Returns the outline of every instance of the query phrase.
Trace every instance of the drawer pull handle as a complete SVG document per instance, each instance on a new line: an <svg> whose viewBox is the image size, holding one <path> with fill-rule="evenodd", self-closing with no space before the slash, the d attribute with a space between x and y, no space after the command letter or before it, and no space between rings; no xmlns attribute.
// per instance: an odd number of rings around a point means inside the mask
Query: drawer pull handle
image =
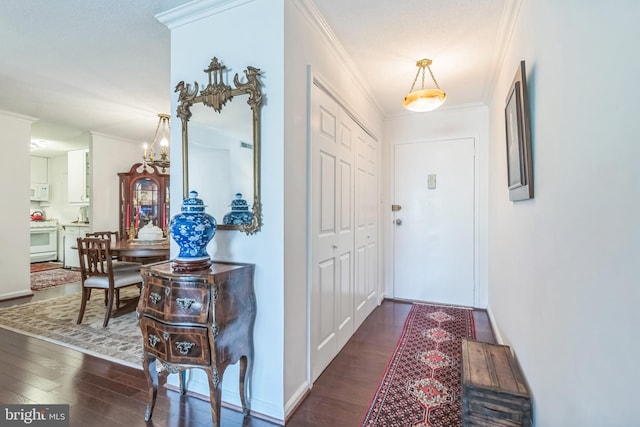
<svg viewBox="0 0 640 427"><path fill-rule="evenodd" d="M169 287L165 287L164 290L165 295L167 295L168 296L170 292L170 288Z"/></svg>
<svg viewBox="0 0 640 427"><path fill-rule="evenodd" d="M154 335L149 335L148 339L149 343L149 345L153 348L155 348L158 342L160 342L160 338L158 336Z"/></svg>
<svg viewBox="0 0 640 427"><path fill-rule="evenodd" d="M191 349L195 344L194 343L186 342L176 342L176 346L178 349L181 355L187 355Z"/></svg>
<svg viewBox="0 0 640 427"><path fill-rule="evenodd" d="M163 337L165 341L169 339L170 335L167 331L163 331Z"/></svg>
<svg viewBox="0 0 640 427"><path fill-rule="evenodd" d="M160 294L153 292L154 293L150 293L149 298L150 300L154 305L158 303L162 298Z"/></svg>
<svg viewBox="0 0 640 427"><path fill-rule="evenodd" d="M177 305L183 310L189 310L194 302L195 304L196 300L192 298L177 298L176 301Z"/></svg>

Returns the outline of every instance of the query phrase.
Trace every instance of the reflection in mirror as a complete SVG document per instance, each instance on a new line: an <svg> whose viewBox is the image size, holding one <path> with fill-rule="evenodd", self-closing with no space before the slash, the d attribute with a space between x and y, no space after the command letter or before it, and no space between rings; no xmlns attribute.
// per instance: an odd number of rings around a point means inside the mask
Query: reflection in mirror
<svg viewBox="0 0 640 427"><path fill-rule="evenodd" d="M215 217L219 225L237 225L230 219L238 215L230 215L237 193L240 193L243 200L249 201L253 200L253 153L252 127L247 125L252 123L252 114L246 103L239 98L226 104L223 114L216 113L203 104L194 105L191 110L192 116L189 122L189 146L188 159L190 180L189 184L190 188L196 190L207 205L207 212Z"/></svg>
<svg viewBox="0 0 640 427"><path fill-rule="evenodd" d="M183 198L187 197L190 190L196 190L208 206L207 211L217 219L219 229L237 229L251 235L260 230L262 223L260 191L260 108L263 100L259 83L260 70L250 66L244 71L246 80L242 83L236 73L233 79L234 88L225 83L226 67L214 57L205 71L208 75L208 84L199 92L199 84L194 82L194 88L182 81L175 88L179 93L177 113L182 123L183 177Z"/></svg>

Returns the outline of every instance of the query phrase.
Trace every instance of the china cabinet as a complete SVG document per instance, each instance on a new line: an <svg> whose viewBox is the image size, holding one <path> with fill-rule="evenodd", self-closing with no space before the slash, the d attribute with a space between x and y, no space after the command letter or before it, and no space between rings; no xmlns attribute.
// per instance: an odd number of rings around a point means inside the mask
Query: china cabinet
<svg viewBox="0 0 640 427"><path fill-rule="evenodd" d="M155 225L164 231L164 237L168 236L167 226L170 219L169 214L169 174L161 173L158 168L150 164L135 163L128 172L118 173L120 183L119 188L120 201L119 212L119 231L121 238L133 239L137 237L137 232L147 224Z"/></svg>

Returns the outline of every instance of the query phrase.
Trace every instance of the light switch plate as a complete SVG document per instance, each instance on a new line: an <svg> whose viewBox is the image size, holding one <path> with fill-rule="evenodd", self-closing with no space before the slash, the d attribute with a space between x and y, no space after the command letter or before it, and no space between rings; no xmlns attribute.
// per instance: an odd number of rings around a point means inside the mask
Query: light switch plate
<svg viewBox="0 0 640 427"><path fill-rule="evenodd" d="M428 174L428 178L427 187L429 189L436 189L436 174Z"/></svg>

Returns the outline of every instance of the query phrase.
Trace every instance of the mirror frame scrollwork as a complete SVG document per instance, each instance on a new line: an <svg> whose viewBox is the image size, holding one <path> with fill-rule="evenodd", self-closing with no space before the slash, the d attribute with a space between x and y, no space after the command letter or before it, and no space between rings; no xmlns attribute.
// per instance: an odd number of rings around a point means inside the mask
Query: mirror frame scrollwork
<svg viewBox="0 0 640 427"><path fill-rule="evenodd" d="M188 122L192 115L191 108L194 104L201 103L211 108L219 114L227 102L238 96L248 95L247 103L252 111L253 139L253 190L252 221L237 225L217 224L217 230L240 230L251 236L262 228L262 209L260 193L260 153L261 149L260 110L263 100L259 78L260 74L260 69L248 65L245 71L246 82L241 83L236 72L233 81L235 89L223 82L223 74L226 67L219 62L217 57L213 57L208 68L203 71L208 74L208 84L199 91L199 86L196 81L192 92L190 85L182 81L176 85L175 92L179 92L178 100L177 115L181 120L182 126L182 157L183 179L183 199L188 197L189 192L188 167Z"/></svg>

